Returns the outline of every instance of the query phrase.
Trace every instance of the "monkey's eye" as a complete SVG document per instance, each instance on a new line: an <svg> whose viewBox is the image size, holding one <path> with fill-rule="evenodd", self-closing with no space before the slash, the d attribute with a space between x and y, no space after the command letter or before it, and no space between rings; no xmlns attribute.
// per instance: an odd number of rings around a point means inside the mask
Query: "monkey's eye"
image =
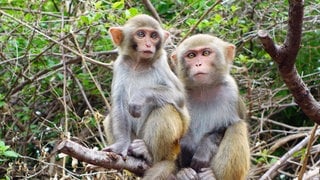
<svg viewBox="0 0 320 180"><path fill-rule="evenodd" d="M188 58L192 58L196 57L196 54L192 52L190 53L188 53L187 56Z"/></svg>
<svg viewBox="0 0 320 180"><path fill-rule="evenodd" d="M158 33L157 32L153 32L152 34L151 32L151 38L156 39L158 38Z"/></svg>
<svg viewBox="0 0 320 180"><path fill-rule="evenodd" d="M209 56L211 53L212 52L208 50L204 50L202 53L203 56Z"/></svg>
<svg viewBox="0 0 320 180"><path fill-rule="evenodd" d="M136 34L139 38L141 38L145 37L145 32L140 30L141 31L137 31Z"/></svg>

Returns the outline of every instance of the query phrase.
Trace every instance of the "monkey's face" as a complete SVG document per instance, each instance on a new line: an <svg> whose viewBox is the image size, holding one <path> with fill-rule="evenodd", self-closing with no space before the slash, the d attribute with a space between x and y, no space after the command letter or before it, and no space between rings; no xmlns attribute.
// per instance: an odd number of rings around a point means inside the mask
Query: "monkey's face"
<svg viewBox="0 0 320 180"><path fill-rule="evenodd" d="M172 55L173 63L176 63L178 65L176 69L179 76L184 82L187 87L212 86L223 83L225 77L229 74L229 70L232 64L235 52L235 46L220 39L214 36L209 35L205 34L200 34L189 37L185 40L178 46L176 50Z"/></svg>
<svg viewBox="0 0 320 180"><path fill-rule="evenodd" d="M186 68L188 78L192 83L193 84L206 85L212 84L215 67L214 59L216 59L216 53L214 49L208 46L202 46L198 47L192 48L186 51L183 55L183 57Z"/></svg>
<svg viewBox="0 0 320 180"><path fill-rule="evenodd" d="M132 47L136 52L139 59L152 59L155 55L156 51L160 48L161 44L161 38L159 32L156 30L151 28L143 27L144 28L139 28L135 31L134 31L132 35L133 39L132 43Z"/></svg>

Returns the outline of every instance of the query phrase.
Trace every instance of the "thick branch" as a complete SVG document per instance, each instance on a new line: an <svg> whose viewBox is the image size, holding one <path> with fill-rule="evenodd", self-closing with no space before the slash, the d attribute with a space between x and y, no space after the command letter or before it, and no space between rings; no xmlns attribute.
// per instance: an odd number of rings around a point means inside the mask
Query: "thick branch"
<svg viewBox="0 0 320 180"><path fill-rule="evenodd" d="M303 21L303 12L304 0L290 0L288 23L288 29L284 45L286 52L288 55L289 61L293 61L290 63L294 64L298 52L300 47L301 42L301 38Z"/></svg>
<svg viewBox="0 0 320 180"><path fill-rule="evenodd" d="M278 63L281 63L277 61L280 59L279 58L279 47L276 45L275 44L269 35L267 31L263 30L259 30L258 33L258 35L260 39L265 50L270 55L272 59L276 61Z"/></svg>
<svg viewBox="0 0 320 180"><path fill-rule="evenodd" d="M296 102L307 116L318 124L320 124L320 105L314 98L298 73L296 69L295 64L296 59L300 46L302 33L303 11L303 0L290 0L289 3L290 4L289 11L288 30L284 44L280 46L275 45L275 44L269 36L267 32L262 30L258 31L258 35L261 41L266 52L271 56L273 60L277 63L280 75L288 87L288 88L294 97Z"/></svg>
<svg viewBox="0 0 320 180"><path fill-rule="evenodd" d="M56 151L58 151L69 155L81 161L98 166L109 169L119 169L117 170L125 169L138 175L140 176L150 167L145 162L139 159L129 156L128 156L125 161L121 156L111 152L99 151L87 148L81 145L70 140L63 140L63 141L59 143L56 147Z"/></svg>

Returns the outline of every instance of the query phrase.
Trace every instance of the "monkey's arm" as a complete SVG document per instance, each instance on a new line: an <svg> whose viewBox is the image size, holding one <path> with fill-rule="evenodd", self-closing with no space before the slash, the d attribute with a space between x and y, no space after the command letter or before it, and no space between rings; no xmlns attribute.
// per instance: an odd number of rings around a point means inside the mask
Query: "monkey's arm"
<svg viewBox="0 0 320 180"><path fill-rule="evenodd" d="M106 119L110 121L109 123L111 127L111 131L113 138L114 143L104 148L103 150L109 152L114 152L124 157L128 156L127 155L127 151L130 145L131 141L131 132L132 132L131 128L130 117L128 117L125 107L123 98L125 98L123 94L121 97L121 91L115 93L115 100L113 103L113 107L112 109L110 118Z"/></svg>
<svg viewBox="0 0 320 180"><path fill-rule="evenodd" d="M218 150L219 145L222 139L224 132L225 131L216 131L218 132L213 132L204 136L200 142L200 144L198 145L194 155L193 155L190 166L191 167L197 171L199 171L201 168L205 168L209 167L211 162L213 158L216 154Z"/></svg>

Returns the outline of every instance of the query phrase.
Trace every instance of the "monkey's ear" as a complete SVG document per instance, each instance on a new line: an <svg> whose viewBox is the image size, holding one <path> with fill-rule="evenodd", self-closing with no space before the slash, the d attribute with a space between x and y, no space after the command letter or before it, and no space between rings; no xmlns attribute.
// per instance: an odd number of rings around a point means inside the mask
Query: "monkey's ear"
<svg viewBox="0 0 320 180"><path fill-rule="evenodd" d="M174 67L176 67L178 63L177 56L176 50L175 52L174 50L170 56L170 60L171 60L170 64Z"/></svg>
<svg viewBox="0 0 320 180"><path fill-rule="evenodd" d="M169 65L172 71L176 74L177 74L178 70L177 72L178 67L178 63L177 54L176 49L175 52L174 50L170 56Z"/></svg>
<svg viewBox="0 0 320 180"><path fill-rule="evenodd" d="M123 32L121 27L111 27L109 30L109 34L110 34L115 45L120 46L121 43L123 39Z"/></svg>
<svg viewBox="0 0 320 180"><path fill-rule="evenodd" d="M228 63L232 64L233 61L235 57L235 49L236 49L234 45L232 44L227 44L225 54L226 59Z"/></svg>
<svg viewBox="0 0 320 180"><path fill-rule="evenodd" d="M164 42L167 40L170 35L170 32L169 32L165 30L163 30L164 32Z"/></svg>

